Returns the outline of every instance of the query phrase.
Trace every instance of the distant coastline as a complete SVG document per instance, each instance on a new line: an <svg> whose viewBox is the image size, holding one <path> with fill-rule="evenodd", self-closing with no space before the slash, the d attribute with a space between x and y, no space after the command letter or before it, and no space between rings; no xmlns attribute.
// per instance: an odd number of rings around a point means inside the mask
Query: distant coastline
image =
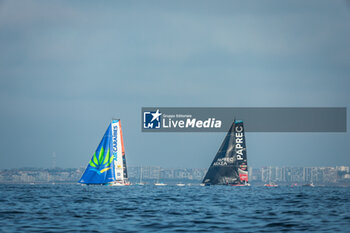
<svg viewBox="0 0 350 233"><path fill-rule="evenodd" d="M318 186L350 186L350 175L348 166L324 167L273 167L254 168L249 168L249 180L252 185L261 186L269 182L275 182L282 186L296 185L300 185L312 183ZM76 183L80 178L85 168L29 168L0 169L0 184L45 184L49 183L62 184ZM164 168L152 166L142 167L142 176L143 182L151 184L159 178L166 183L173 184L180 182L188 184L197 184L201 183L207 169L203 168L188 168L178 169ZM140 176L140 167L128 167L128 173L129 178L132 183L138 183Z"/></svg>

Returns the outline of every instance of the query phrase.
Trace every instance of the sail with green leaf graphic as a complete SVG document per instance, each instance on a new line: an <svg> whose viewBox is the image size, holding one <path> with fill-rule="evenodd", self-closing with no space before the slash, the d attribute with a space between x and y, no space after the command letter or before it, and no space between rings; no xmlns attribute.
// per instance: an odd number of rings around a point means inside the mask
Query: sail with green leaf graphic
<svg viewBox="0 0 350 233"><path fill-rule="evenodd" d="M126 164L123 141L122 137L120 120L112 120L107 129L100 143L92 157L79 183L90 184L107 184L115 181L119 181L123 182L127 179Z"/></svg>

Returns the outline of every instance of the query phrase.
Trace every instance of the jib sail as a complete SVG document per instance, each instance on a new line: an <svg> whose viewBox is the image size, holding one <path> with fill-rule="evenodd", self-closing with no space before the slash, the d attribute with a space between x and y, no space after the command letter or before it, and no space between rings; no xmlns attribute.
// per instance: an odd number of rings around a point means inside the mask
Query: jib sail
<svg viewBox="0 0 350 233"><path fill-rule="evenodd" d="M91 184L107 184L116 181L122 182L126 182L127 178L126 162L120 120L112 120L107 129L103 137L91 159L84 173L78 183Z"/></svg>
<svg viewBox="0 0 350 233"><path fill-rule="evenodd" d="M244 130L243 121L239 120L235 120L232 125L227 134L208 171L203 180L203 184L220 185L244 185L248 184L248 176L247 155L246 150L245 135Z"/></svg>

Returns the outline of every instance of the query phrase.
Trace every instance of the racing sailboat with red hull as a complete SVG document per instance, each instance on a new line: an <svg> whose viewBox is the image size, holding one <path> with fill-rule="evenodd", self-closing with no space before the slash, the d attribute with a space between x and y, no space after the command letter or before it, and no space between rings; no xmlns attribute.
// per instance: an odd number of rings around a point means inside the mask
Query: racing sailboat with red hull
<svg viewBox="0 0 350 233"><path fill-rule="evenodd" d="M248 179L248 173L247 156L245 138L244 128L242 120L234 120L234 121L227 134L223 142L209 168L204 178L202 183L207 186L210 185L219 185L242 186L249 186Z"/></svg>

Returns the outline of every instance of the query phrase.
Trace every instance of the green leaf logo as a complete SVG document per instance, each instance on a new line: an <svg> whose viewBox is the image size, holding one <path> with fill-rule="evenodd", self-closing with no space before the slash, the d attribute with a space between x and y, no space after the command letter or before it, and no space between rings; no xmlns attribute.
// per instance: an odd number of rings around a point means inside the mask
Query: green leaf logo
<svg viewBox="0 0 350 233"><path fill-rule="evenodd" d="M98 157L96 154L97 150L94 154L91 160L90 161L90 166L99 169L104 170L103 172L107 170L103 168L109 167L113 161L114 157L114 155L112 155L111 156L109 148L105 154L105 151L103 147L102 146L99 152L98 153Z"/></svg>

